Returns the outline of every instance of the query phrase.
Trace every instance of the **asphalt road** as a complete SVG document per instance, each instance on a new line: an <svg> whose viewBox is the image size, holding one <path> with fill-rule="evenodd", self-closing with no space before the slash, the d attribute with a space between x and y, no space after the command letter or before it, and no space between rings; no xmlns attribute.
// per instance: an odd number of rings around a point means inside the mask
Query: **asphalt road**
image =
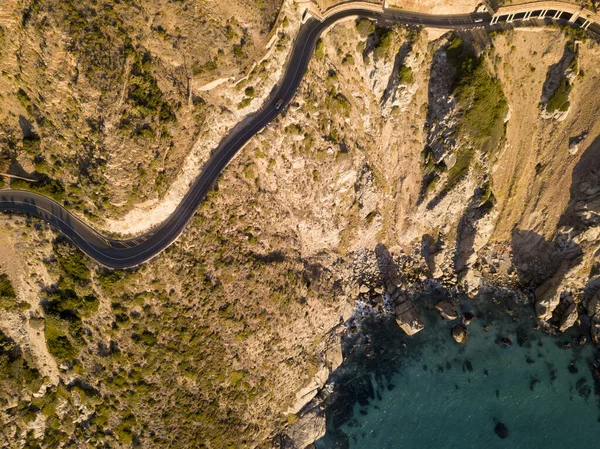
<svg viewBox="0 0 600 449"><path fill-rule="evenodd" d="M394 23L418 25L447 29L467 29L489 25L491 17L488 13L476 14L435 16L398 10L378 12L357 9L344 11L327 18L323 23L310 18L301 28L288 61L284 75L268 100L259 111L236 126L221 142L205 165L176 209L164 222L140 236L126 240L116 240L105 237L69 212L62 206L50 198L26 191L12 190L0 190L0 211L25 213L42 219L69 238L78 247L102 265L112 268L124 268L136 266L154 257L177 239L221 173L239 150L258 132L273 120L289 104L301 82L313 54L317 40L323 31L336 22L348 17L357 16L374 19L382 23ZM281 99L280 107L276 106Z"/></svg>

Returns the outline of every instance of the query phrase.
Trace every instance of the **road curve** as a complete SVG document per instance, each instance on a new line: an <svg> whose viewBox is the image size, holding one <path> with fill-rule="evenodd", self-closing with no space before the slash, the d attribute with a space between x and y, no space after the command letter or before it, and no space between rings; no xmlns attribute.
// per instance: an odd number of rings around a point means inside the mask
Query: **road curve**
<svg viewBox="0 0 600 449"><path fill-rule="evenodd" d="M258 132L275 118L292 99L302 80L314 51L317 40L324 30L340 20L354 16L370 18L385 24L396 23L459 30L490 25L491 16L486 13L436 16L393 9L387 9L380 12L357 9L343 10L327 18L322 22L311 18L301 27L293 48L284 74L278 85L259 111L235 127L220 143L173 213L163 222L151 230L137 237L125 240L116 240L104 236L65 209L62 205L47 197L27 191L6 189L0 191L0 211L24 213L40 218L65 235L78 247L102 265L111 268L126 268L135 266L147 261L158 254L176 240L194 214L197 208L221 173L239 150ZM280 107L276 104L282 100Z"/></svg>

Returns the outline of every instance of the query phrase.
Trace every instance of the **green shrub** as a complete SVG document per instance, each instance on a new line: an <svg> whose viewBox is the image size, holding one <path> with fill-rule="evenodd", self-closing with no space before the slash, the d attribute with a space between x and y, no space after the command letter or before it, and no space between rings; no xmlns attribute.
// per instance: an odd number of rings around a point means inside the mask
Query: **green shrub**
<svg viewBox="0 0 600 449"><path fill-rule="evenodd" d="M34 135L24 137L22 142L24 151L31 155L37 155L40 151L41 141L39 136Z"/></svg>
<svg viewBox="0 0 600 449"><path fill-rule="evenodd" d="M383 30L380 35L377 43L374 49L374 56L376 60L385 58L387 54L390 49L392 42L392 34L391 30Z"/></svg>
<svg viewBox="0 0 600 449"><path fill-rule="evenodd" d="M59 244L55 244L54 248L57 259L60 266L64 271L67 276L76 281L84 283L90 281L90 271L87 265L86 259L82 252L69 245L69 246Z"/></svg>
<svg viewBox="0 0 600 449"><path fill-rule="evenodd" d="M11 282L7 275L3 273L4 274L0 274L0 297L16 298L16 294Z"/></svg>
<svg viewBox="0 0 600 449"><path fill-rule="evenodd" d="M370 20L366 19L362 19L357 22L356 27L359 34L363 39L367 37L376 30L374 25Z"/></svg>
<svg viewBox="0 0 600 449"><path fill-rule="evenodd" d="M78 356L79 351L75 348L66 334L64 327L65 327L61 320L57 317L51 315L46 317L45 336L48 349L51 354L55 357L62 360L71 360Z"/></svg>

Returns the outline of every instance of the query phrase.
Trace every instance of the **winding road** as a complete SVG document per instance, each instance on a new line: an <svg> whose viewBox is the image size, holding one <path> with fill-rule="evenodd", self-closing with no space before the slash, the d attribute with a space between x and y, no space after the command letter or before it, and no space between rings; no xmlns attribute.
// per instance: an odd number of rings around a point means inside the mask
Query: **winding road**
<svg viewBox="0 0 600 449"><path fill-rule="evenodd" d="M304 76L319 36L329 27L340 20L355 16L373 19L382 24L394 23L460 30L490 26L492 16L487 13L436 16L395 9L386 9L380 12L362 9L348 9L336 13L321 21L311 18L301 27L290 56L284 75L260 110L236 126L220 143L176 209L164 222L140 236L125 240L116 240L104 236L65 209L62 205L47 197L27 191L6 189L0 191L0 210L6 212L16 212L29 214L45 221L69 238L74 244L102 265L111 268L126 268L135 266L147 261L158 254L177 239L221 173L239 150L256 134L282 112L292 99Z"/></svg>

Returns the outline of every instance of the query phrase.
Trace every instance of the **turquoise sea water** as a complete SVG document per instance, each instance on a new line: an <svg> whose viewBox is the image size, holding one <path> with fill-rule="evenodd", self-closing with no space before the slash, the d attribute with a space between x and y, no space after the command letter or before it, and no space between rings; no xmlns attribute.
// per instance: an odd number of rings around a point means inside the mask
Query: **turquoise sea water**
<svg viewBox="0 0 600 449"><path fill-rule="evenodd" d="M316 444L318 449L340 448L373 449L494 448L528 449L600 448L600 396L588 363L596 361L596 351L589 343L580 347L577 338L585 333L585 325L560 337L552 337L535 330L531 306L527 298L503 297L482 296L477 300L461 300L461 310L474 313L476 317L469 326L469 342L465 345L457 345L450 336L451 323L443 322L432 307L439 298L429 294L418 299L417 306L427 326L422 332L412 337L405 336L390 319L368 318L345 343L346 361L332 377L335 387L327 413L328 434ZM503 337L508 337L513 344L505 348L498 342Z"/></svg>

